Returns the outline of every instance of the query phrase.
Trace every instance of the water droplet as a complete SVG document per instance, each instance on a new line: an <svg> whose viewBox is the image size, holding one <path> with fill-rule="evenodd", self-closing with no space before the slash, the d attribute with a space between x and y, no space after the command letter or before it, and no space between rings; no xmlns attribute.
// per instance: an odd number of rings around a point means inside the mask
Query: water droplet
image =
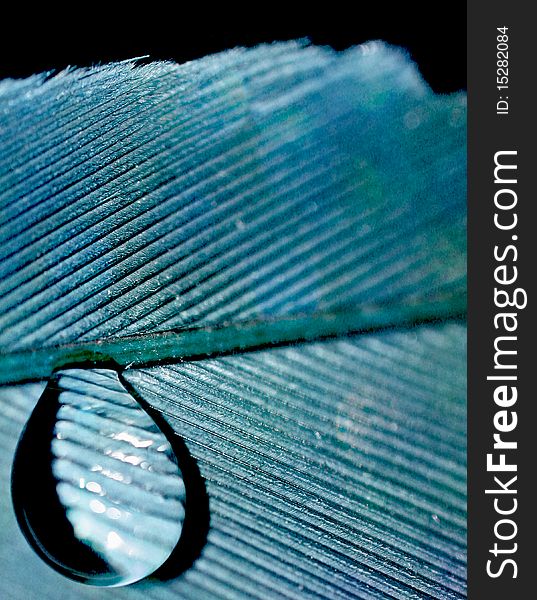
<svg viewBox="0 0 537 600"><path fill-rule="evenodd" d="M18 445L12 472L12 495L18 522L30 544L45 561L66 576L91 585L108 586L126 585L148 576L166 562L178 544L185 520L186 492L181 470L172 446L161 429L127 389L116 371L109 369L87 369L69 368L54 373L27 424Z"/></svg>

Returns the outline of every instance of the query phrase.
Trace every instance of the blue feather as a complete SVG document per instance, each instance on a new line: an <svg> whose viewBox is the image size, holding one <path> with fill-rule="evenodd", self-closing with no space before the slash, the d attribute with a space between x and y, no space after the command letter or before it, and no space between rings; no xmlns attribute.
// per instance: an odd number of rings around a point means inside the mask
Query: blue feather
<svg viewBox="0 0 537 600"><path fill-rule="evenodd" d="M235 598L465 598L465 491L466 95L435 96L403 51L375 42L339 53L298 42L237 49L182 65L132 61L0 83L0 384L47 378L55 367L108 357L127 367L124 377L184 438L206 481L211 507L211 526L206 547L194 566L177 579L134 586L125 597ZM6 491L1 493L0 506L7 523L0 530L3 598L16 588L53 598L60 582L67 598L94 598L94 592L64 581L29 554L12 518ZM11 457L18 434L40 393L36 384L0 388L3 452L0 479L8 482ZM36 578L22 583L19 561L29 564ZM309 343L281 348L270 346L298 341Z"/></svg>

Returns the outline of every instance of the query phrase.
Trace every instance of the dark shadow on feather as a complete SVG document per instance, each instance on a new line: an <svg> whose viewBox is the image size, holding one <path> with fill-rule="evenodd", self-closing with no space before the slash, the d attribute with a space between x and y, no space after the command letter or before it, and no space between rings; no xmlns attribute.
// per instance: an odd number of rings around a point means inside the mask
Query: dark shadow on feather
<svg viewBox="0 0 537 600"><path fill-rule="evenodd" d="M22 531L31 546L40 557L57 571L74 580L99 586L108 586L120 583L122 578L98 554L77 538L57 494L57 480L52 471L53 457L51 446L60 405L57 369L51 377L24 429L16 451L12 472L12 498L17 520ZM191 455L185 443L158 411L152 408L121 375L122 368L106 356L93 356L91 360L63 365L58 370L64 371L70 368L104 368L116 371L123 386L153 420L170 443L177 459L186 491L185 519L178 543L164 564L147 579L169 580L178 576L192 566L205 545L209 528L209 502L204 481L195 460Z"/></svg>
<svg viewBox="0 0 537 600"><path fill-rule="evenodd" d="M179 541L167 560L147 579L164 581L176 578L190 568L200 555L206 543L210 524L209 498L206 489L205 483L196 461L190 453L186 444L159 412L150 406L121 374L121 369L116 367L123 385L155 422L170 443L177 459L184 483L186 492L185 519Z"/></svg>

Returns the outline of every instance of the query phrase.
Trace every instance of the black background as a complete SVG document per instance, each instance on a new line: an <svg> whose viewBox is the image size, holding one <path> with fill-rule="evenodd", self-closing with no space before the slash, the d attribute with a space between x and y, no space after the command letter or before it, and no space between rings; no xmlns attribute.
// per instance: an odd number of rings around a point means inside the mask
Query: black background
<svg viewBox="0 0 537 600"><path fill-rule="evenodd" d="M452 2L444 5L413 3L375 3L371 0L367 3L328 4L322 9L313 10L313 6L304 7L302 15L291 18L288 10L277 9L268 4L252 4L251 9L231 14L227 5L223 15L217 15L209 3L194 9L177 3L172 10L154 3L138 8L133 4L125 8L126 15L112 19L109 8L104 10L95 5L73 5L77 14L54 14L49 8L41 21L39 17L29 26L29 15L24 13L3 23L4 32L0 38L0 77L25 77L37 72L62 69L69 65L82 66L147 55L154 59L171 59L180 63L237 46L252 46L259 43L308 37L312 43L331 46L338 51L375 38L406 48L419 67L425 79L436 92L450 92L466 88L466 3Z"/></svg>

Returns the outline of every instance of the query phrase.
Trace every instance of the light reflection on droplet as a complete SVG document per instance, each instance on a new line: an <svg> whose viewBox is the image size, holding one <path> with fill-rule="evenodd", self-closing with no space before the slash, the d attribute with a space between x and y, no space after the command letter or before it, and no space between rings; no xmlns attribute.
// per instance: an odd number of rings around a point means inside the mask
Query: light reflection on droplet
<svg viewBox="0 0 537 600"><path fill-rule="evenodd" d="M102 489L101 485L96 482L93 481L86 483L85 488L89 491L97 494L104 495L103 489Z"/></svg>
<svg viewBox="0 0 537 600"><path fill-rule="evenodd" d="M128 455L121 451L115 450L107 450L106 455L119 460L123 462L137 466L144 462L146 464L143 460L143 458L139 456L133 455Z"/></svg>
<svg viewBox="0 0 537 600"><path fill-rule="evenodd" d="M109 550L113 550L119 548L123 543L123 541L121 537L114 531L110 531L107 536L107 540L106 543L107 547Z"/></svg>
<svg viewBox="0 0 537 600"><path fill-rule="evenodd" d="M107 514L110 518L115 520L121 518L121 511L118 509L113 507L108 509Z"/></svg>
<svg viewBox="0 0 537 600"><path fill-rule="evenodd" d="M91 500L89 504L89 508L94 512L98 514L103 514L106 510L106 508L103 503L97 500Z"/></svg>
<svg viewBox="0 0 537 600"><path fill-rule="evenodd" d="M55 374L29 420L18 447L13 472L13 497L19 523L33 547L50 564L67 575L93 585L116 586L131 583L149 575L164 563L179 541L185 516L185 485L172 448L166 437L123 385L115 371L98 369L66 369ZM28 464L29 459L36 464L36 473L25 472L20 466Z"/></svg>
<svg viewBox="0 0 537 600"><path fill-rule="evenodd" d="M126 431L123 431L117 434L113 434L110 436L119 441L125 441L129 443L133 446L137 448L148 448L153 444L153 440L144 440Z"/></svg>

